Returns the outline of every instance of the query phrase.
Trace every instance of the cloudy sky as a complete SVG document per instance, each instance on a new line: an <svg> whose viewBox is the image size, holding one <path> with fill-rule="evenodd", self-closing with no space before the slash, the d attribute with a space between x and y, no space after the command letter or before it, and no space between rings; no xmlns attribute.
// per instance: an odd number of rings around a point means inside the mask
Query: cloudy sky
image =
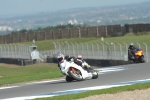
<svg viewBox="0 0 150 100"><path fill-rule="evenodd" d="M134 3L140 3L149 0L0 0L0 17L8 17L21 15L32 14L42 12L51 12L55 11L64 10L75 8L88 7L98 7L109 6L118 5Z"/></svg>

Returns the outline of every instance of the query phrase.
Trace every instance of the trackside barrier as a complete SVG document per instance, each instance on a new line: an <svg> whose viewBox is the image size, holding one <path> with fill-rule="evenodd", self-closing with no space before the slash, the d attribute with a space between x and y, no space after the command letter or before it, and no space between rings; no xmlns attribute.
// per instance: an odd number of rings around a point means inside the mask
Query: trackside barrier
<svg viewBox="0 0 150 100"><path fill-rule="evenodd" d="M84 57L82 58L89 59L103 59L108 60L106 59L115 60L121 60L128 61L128 46L130 43L131 42L127 43L123 42L122 43L120 42L116 43L112 42L103 42L105 41L98 43L87 43L89 42L80 43L74 42L76 43L70 42L59 43L57 42L53 42L55 49L54 48L54 53L53 57L54 56L58 53L61 52L65 54L66 55L75 56L75 57L79 54L80 54ZM147 50L149 50L147 44L145 43L141 43L141 44L137 42L134 42L135 46L141 48L144 52L144 54L146 62L149 62L149 56L150 52Z"/></svg>
<svg viewBox="0 0 150 100"><path fill-rule="evenodd" d="M43 57L44 59L43 55L40 54L38 50L37 52L37 46L33 45L17 44L1 44L0 47L0 63L7 63L18 64L22 66L29 64L33 64L31 63L36 60L43 61Z"/></svg>
<svg viewBox="0 0 150 100"><path fill-rule="evenodd" d="M113 42L106 42L102 41L102 42L93 43L87 42L80 43L76 42L53 42L54 46L54 50L48 50L38 51L38 53L40 55L35 57L40 57L44 62L47 61L48 58L51 58L50 62L54 61L51 59L56 58L56 55L60 52L65 53L63 54L72 56L76 57L79 53L80 54L82 55L84 59L102 60L121 61L128 61L128 46L130 43L121 42L117 43ZM31 52L33 51L33 47L31 51L31 47L34 45L15 44L0 44L0 60L1 64L3 60L3 62L18 62L19 60L20 65L23 65L28 62L28 63L32 63L31 56ZM138 47L139 47L144 50L145 58L146 62L149 62L149 54L150 54L148 46L146 43L141 43L135 42L134 44ZM11 60L13 59L17 60L15 61ZM6 60L8 61L5 61Z"/></svg>
<svg viewBox="0 0 150 100"><path fill-rule="evenodd" d="M133 64L133 62L131 61L118 60L106 59L85 59L88 64L92 66L102 67L115 66L120 65ZM47 63L57 63L57 59L55 58L48 57L47 59Z"/></svg>

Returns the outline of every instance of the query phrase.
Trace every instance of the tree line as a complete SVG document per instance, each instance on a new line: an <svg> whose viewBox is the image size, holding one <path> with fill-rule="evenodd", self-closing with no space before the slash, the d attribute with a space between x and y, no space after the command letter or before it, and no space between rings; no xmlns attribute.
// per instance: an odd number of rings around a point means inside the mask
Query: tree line
<svg viewBox="0 0 150 100"><path fill-rule="evenodd" d="M53 30L64 29L68 29L77 28L86 27L90 25L76 25L68 24L66 25L61 25L53 26L49 26L44 28L40 27L35 30L29 29L31 30L23 29L22 29L18 31L12 31L11 34L23 33L36 32L46 31Z"/></svg>

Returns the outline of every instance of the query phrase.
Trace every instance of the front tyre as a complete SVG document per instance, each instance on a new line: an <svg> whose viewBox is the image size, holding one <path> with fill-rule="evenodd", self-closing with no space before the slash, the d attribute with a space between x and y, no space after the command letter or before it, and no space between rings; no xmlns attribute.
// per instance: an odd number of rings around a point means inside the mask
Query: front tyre
<svg viewBox="0 0 150 100"><path fill-rule="evenodd" d="M143 63L145 63L144 56L141 56L140 58L140 62Z"/></svg>
<svg viewBox="0 0 150 100"><path fill-rule="evenodd" d="M88 68L89 72L93 73L92 74L92 79L97 79L98 78L98 74L94 69L90 68Z"/></svg>
<svg viewBox="0 0 150 100"><path fill-rule="evenodd" d="M97 79L98 77L98 73L97 72L93 72L92 75L92 79Z"/></svg>

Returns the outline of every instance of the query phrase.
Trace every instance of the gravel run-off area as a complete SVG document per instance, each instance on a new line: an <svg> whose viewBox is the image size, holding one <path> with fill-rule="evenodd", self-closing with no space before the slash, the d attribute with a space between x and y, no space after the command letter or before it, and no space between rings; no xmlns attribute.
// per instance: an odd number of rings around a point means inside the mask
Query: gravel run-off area
<svg viewBox="0 0 150 100"><path fill-rule="evenodd" d="M78 99L76 100L150 100L150 88L142 90L127 91L123 92L122 92L111 94L104 94L92 96L84 98Z"/></svg>

